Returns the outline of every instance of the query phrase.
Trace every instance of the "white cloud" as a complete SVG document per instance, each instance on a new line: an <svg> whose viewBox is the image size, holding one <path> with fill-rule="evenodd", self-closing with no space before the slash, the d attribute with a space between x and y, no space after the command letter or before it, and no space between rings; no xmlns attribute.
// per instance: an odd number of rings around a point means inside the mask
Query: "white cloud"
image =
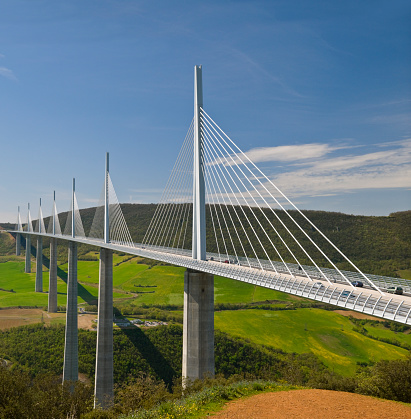
<svg viewBox="0 0 411 419"><path fill-rule="evenodd" d="M411 139L400 142L391 143L392 148L387 150L368 153L361 155L356 155L319 159L301 169L288 171L271 177L272 181L289 197L302 196L317 196L329 194L345 193L368 189L377 189L400 188L411 189Z"/></svg>
<svg viewBox="0 0 411 419"><path fill-rule="evenodd" d="M366 198L371 190L381 194L381 207L387 206L385 191L394 190L401 191L403 202L408 202L411 208L411 139L377 145L373 146L376 151L355 155L349 155L334 157L329 155L325 150L331 150L332 146L325 146L317 159L307 159L305 163L297 166L288 160L281 164L282 173L278 173L278 165L273 165L276 174L270 171L270 166L266 163L264 171L267 177L262 179L254 169L259 179L251 179L257 190L253 189L248 182L241 183L237 179L236 186L227 177L224 182L228 187L222 189L224 199L218 189L214 189L207 186L208 196L208 202L256 206L254 205L278 207L278 202L286 208L290 208L289 204L279 191L283 192L295 205L299 201L309 199L313 197L322 197L341 196L352 193L362 193ZM220 184L220 180L214 179L213 183ZM379 210L377 206L374 212Z"/></svg>
<svg viewBox="0 0 411 419"><path fill-rule="evenodd" d="M236 155L232 154L225 160L217 158L207 162L208 166L220 165L222 161L225 161L225 165L228 166L241 165L248 162L247 158L251 160L253 163L268 162L282 162L297 165L308 165L313 159L317 160L337 150L349 148L354 148L351 146L334 146L324 143L313 143L309 144L268 147L264 147L254 148L244 153L247 157L246 159L242 154Z"/></svg>
<svg viewBox="0 0 411 419"><path fill-rule="evenodd" d="M280 146L274 147L264 147L251 149L245 153L249 159L255 163L261 162L274 161L292 162L301 160L314 159L320 158L332 152L341 148L341 147L330 146L329 144L315 143L310 144Z"/></svg>
<svg viewBox="0 0 411 419"><path fill-rule="evenodd" d="M5 67L0 67L0 76L2 76L7 78L11 80L17 80L16 76L14 75L13 71Z"/></svg>

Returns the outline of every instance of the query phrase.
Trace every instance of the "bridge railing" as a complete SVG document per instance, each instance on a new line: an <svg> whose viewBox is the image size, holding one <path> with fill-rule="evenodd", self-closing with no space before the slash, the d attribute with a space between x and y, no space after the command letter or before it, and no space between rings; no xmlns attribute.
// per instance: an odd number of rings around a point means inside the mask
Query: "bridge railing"
<svg viewBox="0 0 411 419"><path fill-rule="evenodd" d="M406 297L402 300L400 296L382 296L367 289L346 287L342 288L340 284L324 286L318 282L308 280L307 278L276 273L272 271L257 269L239 265L219 262L214 260L202 261L194 260L188 255L177 255L170 252L163 252L163 249L153 249L147 249L147 258L153 250L155 258L173 264L214 274L252 284L280 291L345 308L411 325L411 306Z"/></svg>
<svg viewBox="0 0 411 419"><path fill-rule="evenodd" d="M230 263L218 259L216 254L209 253L205 261L193 259L189 249L178 249L135 243L131 246L118 243L105 243L100 239L93 239L82 237L75 237L75 241L86 244L105 247L115 250L153 259L183 267L197 270L284 292L322 302L403 323L411 324L411 304L408 297L394 296L383 296L365 288L353 288L346 284L343 288L336 279L335 285L324 282L314 281L302 276L297 265L293 266L294 276L284 272L276 272L271 269L263 269L259 266L244 266L240 258L236 263L232 263L234 259L227 259ZM25 232L25 234L53 237L69 240L74 239L64 235L52 235L45 233Z"/></svg>
<svg viewBox="0 0 411 419"><path fill-rule="evenodd" d="M286 274L290 272L295 275L301 275L301 269L299 265L292 263L287 263L288 270L282 262L272 261L267 261L262 259L248 258L237 256L207 252L207 260L235 265L248 266L257 269L263 269L269 271L273 271L273 264L278 272ZM370 274L366 274L375 284L384 290L391 286L399 286L403 288L404 292L411 293L411 281L404 279ZM183 255L188 257L192 254L190 249L184 249L135 243L136 247L156 250L168 253ZM328 278L336 283L346 284L345 278L336 270L328 268L321 268ZM311 266L307 265L301 265L311 278L316 279L323 279L318 270ZM363 278L356 272L341 270L342 274L351 281L362 281ZM363 285L367 288L367 284Z"/></svg>

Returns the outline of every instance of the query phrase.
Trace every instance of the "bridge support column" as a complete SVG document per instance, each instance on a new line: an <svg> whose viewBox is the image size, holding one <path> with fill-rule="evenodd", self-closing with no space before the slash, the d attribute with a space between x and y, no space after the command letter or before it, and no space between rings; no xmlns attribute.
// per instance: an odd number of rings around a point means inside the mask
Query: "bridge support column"
<svg viewBox="0 0 411 419"><path fill-rule="evenodd" d="M28 235L26 237L26 243L25 262L25 273L31 273L31 237L32 236Z"/></svg>
<svg viewBox="0 0 411 419"><path fill-rule="evenodd" d="M20 256L21 254L21 236L18 232L16 235L16 256Z"/></svg>
<svg viewBox="0 0 411 419"><path fill-rule="evenodd" d="M35 292L42 292L43 290L43 265L42 244L42 238L40 235L37 239L36 263L36 277L35 288Z"/></svg>
<svg viewBox="0 0 411 419"><path fill-rule="evenodd" d="M78 380L78 335L77 290L77 243L70 241L68 248L68 270L67 293L66 321L65 340L64 362L63 371L63 381L74 381Z"/></svg>
<svg viewBox="0 0 411 419"><path fill-rule="evenodd" d="M50 255L49 278L49 283L48 304L48 312L53 313L57 312L57 239L53 238L50 241Z"/></svg>
<svg viewBox="0 0 411 419"><path fill-rule="evenodd" d="M201 379L208 375L214 377L215 370L214 357L214 276L211 274L194 271L187 269L184 279L184 315L183 338L183 362L182 369L183 385L185 380L190 380Z"/></svg>
<svg viewBox="0 0 411 419"><path fill-rule="evenodd" d="M96 358L95 381L94 406L96 408L106 409L112 406L114 394L113 391L113 254L112 250L101 248L100 253L99 287L98 306L98 320L97 339Z"/></svg>

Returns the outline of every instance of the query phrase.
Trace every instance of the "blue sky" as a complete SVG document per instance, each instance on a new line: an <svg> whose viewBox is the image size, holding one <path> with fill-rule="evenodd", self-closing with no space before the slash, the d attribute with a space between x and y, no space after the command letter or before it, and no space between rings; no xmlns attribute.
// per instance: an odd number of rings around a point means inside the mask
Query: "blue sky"
<svg viewBox="0 0 411 419"><path fill-rule="evenodd" d="M65 211L69 208L72 177L76 177L77 197L80 207L93 206L99 197L104 176L105 151L110 151L110 173L120 202L156 203L166 183L193 115L193 69L196 64L203 65L204 109L286 194L302 209L331 210L355 214L382 215L411 208L411 5L409 1L394 0L330 1L224 1L52 0L0 1L0 222L15 221L17 205L21 206L24 220L27 203L31 203L33 218L37 215L39 198L43 199L43 214L51 213L53 190L56 190L58 211Z"/></svg>

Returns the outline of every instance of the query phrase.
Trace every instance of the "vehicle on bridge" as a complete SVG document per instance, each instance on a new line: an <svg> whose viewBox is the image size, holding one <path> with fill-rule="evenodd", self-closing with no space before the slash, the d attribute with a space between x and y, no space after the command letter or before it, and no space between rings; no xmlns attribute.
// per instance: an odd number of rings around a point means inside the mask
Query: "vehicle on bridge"
<svg viewBox="0 0 411 419"><path fill-rule="evenodd" d="M403 290L402 287L396 286L392 286L387 288L387 292L390 293L394 294L401 295L403 294Z"/></svg>
<svg viewBox="0 0 411 419"><path fill-rule="evenodd" d="M355 280L357 281L352 281L352 285L355 287L363 287L363 282L359 281Z"/></svg>

